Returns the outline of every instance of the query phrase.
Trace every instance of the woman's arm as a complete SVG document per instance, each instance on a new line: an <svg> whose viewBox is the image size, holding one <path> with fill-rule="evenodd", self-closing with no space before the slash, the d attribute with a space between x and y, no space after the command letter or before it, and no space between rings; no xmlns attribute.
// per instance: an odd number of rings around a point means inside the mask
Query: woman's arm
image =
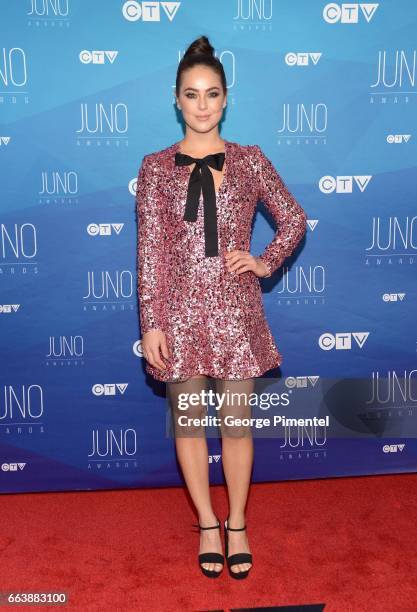
<svg viewBox="0 0 417 612"><path fill-rule="evenodd" d="M138 279L138 290L140 309L140 323L142 335L151 329L164 329L164 277L165 267L164 230L160 200L158 196L158 169L157 164L152 162L151 154L144 156L138 175L136 195L136 205L138 224L138 242L137 257Z"/></svg>
<svg viewBox="0 0 417 612"><path fill-rule="evenodd" d="M258 145L253 145L255 150L255 162L259 178L259 190L258 199L264 203L275 219L278 227L274 237L259 257L265 264L269 271L268 278L275 271L294 250L306 232L307 224L307 215L288 189L270 160L265 155Z"/></svg>

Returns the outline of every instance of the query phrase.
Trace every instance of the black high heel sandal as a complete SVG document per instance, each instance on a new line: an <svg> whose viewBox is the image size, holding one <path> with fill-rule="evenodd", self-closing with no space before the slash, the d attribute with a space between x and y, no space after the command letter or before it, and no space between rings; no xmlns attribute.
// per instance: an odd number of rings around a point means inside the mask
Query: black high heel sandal
<svg viewBox="0 0 417 612"><path fill-rule="evenodd" d="M220 553L214 552L207 552L198 554L198 559L200 566L200 568L204 575L208 577L215 578L219 576L223 570L223 566L220 571L205 569L207 568L202 567L201 563L219 563L224 565L224 555ZM216 516L218 524L213 526L207 527L203 527L198 524L192 525L200 530L212 529L219 528L221 531L221 524L217 516Z"/></svg>
<svg viewBox="0 0 417 612"><path fill-rule="evenodd" d="M236 553L228 557L228 536L227 531L242 531L246 529L246 525L241 528L230 528L227 523L228 519L226 519L224 524L225 546L225 554L230 576L236 579L242 579L247 577L252 567L246 570L236 572L231 570L231 566L237 564L248 563L252 563L252 554L245 552L240 553Z"/></svg>

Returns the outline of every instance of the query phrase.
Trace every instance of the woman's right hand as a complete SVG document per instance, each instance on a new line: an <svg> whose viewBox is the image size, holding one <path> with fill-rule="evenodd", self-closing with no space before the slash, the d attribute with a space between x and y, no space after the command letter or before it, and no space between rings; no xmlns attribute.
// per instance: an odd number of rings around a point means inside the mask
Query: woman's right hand
<svg viewBox="0 0 417 612"><path fill-rule="evenodd" d="M150 365L160 370L165 370L167 366L161 359L161 355L167 359L169 358L169 353L167 345L165 333L160 329L151 329L142 336L142 351L143 355Z"/></svg>

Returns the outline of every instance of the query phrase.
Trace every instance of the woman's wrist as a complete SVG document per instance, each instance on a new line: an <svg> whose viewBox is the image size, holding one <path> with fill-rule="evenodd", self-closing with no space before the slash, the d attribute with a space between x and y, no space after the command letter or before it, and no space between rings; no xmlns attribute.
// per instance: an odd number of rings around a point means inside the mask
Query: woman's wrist
<svg viewBox="0 0 417 612"><path fill-rule="evenodd" d="M264 268L264 273L260 275L261 278L265 278L271 276L271 272L269 266L263 260L260 256L255 256L255 259L262 264L263 270Z"/></svg>

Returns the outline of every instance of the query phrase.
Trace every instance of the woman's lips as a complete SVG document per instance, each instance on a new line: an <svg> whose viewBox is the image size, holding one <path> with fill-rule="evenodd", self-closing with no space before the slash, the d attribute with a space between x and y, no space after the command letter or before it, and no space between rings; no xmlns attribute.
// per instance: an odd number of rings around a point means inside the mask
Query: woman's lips
<svg viewBox="0 0 417 612"><path fill-rule="evenodd" d="M200 120L206 120L210 117L208 116L198 116L196 117Z"/></svg>

